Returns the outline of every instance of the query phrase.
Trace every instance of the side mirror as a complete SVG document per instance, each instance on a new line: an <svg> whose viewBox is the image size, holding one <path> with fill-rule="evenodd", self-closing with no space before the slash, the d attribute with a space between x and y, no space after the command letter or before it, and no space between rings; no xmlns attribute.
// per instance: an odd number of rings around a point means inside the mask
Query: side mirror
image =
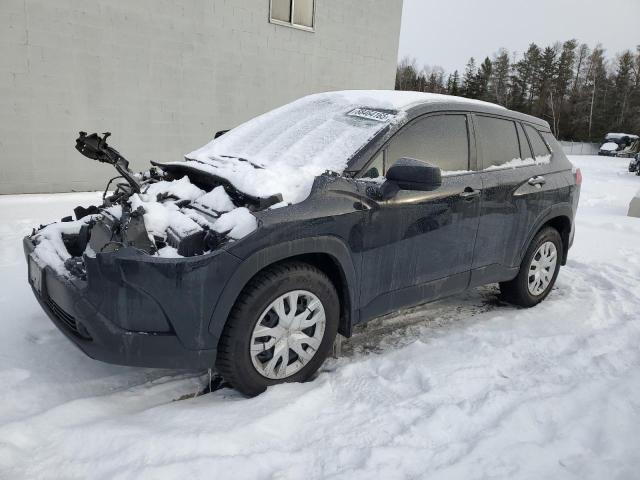
<svg viewBox="0 0 640 480"><path fill-rule="evenodd" d="M429 191L437 189L442 184L440 168L431 164L416 159L408 158L401 158L388 169L386 176L387 181L394 182L400 189L420 191Z"/></svg>
<svg viewBox="0 0 640 480"><path fill-rule="evenodd" d="M216 139L225 134L230 130L220 130L215 133L214 139Z"/></svg>

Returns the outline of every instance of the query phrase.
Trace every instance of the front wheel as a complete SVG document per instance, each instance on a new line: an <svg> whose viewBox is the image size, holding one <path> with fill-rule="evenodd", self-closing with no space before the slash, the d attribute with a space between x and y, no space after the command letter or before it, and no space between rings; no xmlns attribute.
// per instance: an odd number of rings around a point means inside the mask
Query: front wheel
<svg viewBox="0 0 640 480"><path fill-rule="evenodd" d="M499 283L503 298L509 302L524 307L532 307L544 300L554 285L559 271L563 249L562 239L557 230L551 227L545 227L535 236L523 258L518 275L511 281Z"/></svg>
<svg viewBox="0 0 640 480"><path fill-rule="evenodd" d="M339 297L331 281L322 271L306 263L292 262L271 267L258 274L244 289L232 310L219 342L216 368L231 385L245 395L253 396L263 392L268 386L285 382L300 382L309 379L321 365L330 351L336 335L339 321Z"/></svg>

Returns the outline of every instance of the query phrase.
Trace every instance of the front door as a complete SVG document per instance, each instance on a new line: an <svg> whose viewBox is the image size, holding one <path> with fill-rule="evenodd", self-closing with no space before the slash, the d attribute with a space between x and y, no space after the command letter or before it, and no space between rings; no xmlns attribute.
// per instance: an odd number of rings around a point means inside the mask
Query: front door
<svg viewBox="0 0 640 480"><path fill-rule="evenodd" d="M462 290L468 285L477 228L482 184L480 174L470 170L470 151L468 119L464 114L438 114L419 118L398 132L391 140L385 152L385 165L391 165L396 160L403 157L415 158L439 166L443 172L442 186L431 192L401 190L391 199L371 210L363 234L360 302L363 320L407 306L421 303Z"/></svg>

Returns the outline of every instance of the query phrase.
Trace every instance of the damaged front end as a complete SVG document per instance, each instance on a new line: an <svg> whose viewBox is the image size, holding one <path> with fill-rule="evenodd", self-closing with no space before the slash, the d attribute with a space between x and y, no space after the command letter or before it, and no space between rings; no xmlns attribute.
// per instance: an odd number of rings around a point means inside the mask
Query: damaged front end
<svg viewBox="0 0 640 480"><path fill-rule="evenodd" d="M104 193L102 206L76 207L73 217L62 218L61 222L36 228L30 237L35 248L35 256L41 264L48 265L64 276L86 279L85 255L93 258L97 254L110 253L129 247L150 256L174 258L198 256L218 249L249 234L257 228L257 219L251 214L283 201L279 194L268 198L256 198L239 191L228 181L184 164L175 163L167 165L154 163L149 171L134 174L129 168L129 162L116 150L107 144L108 132L103 135L80 133L75 148L86 157L113 165L119 174L110 180Z"/></svg>
<svg viewBox="0 0 640 480"><path fill-rule="evenodd" d="M132 173L126 160L105 142L108 135L81 134L75 146L84 156L114 165L119 175L109 181L101 205L75 207L74 215L36 229L23 242L28 265L29 282L40 305L56 326L74 343L90 357L110 363L139 366L173 368L209 368L214 358L219 332L209 329L219 295L241 260L226 251L224 247L248 235L259 227L254 213L281 201L278 195L271 198L256 198L244 194L222 179L185 167L156 165L145 173Z"/></svg>

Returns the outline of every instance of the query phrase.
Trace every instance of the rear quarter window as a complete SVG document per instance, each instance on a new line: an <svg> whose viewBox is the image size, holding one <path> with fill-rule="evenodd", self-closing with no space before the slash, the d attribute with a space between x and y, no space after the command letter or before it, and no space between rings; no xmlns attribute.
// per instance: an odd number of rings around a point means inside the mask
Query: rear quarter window
<svg viewBox="0 0 640 480"><path fill-rule="evenodd" d="M560 152L562 151L562 147L560 144L551 132L542 132L542 136L546 142L549 147L550 147L552 152Z"/></svg>
<svg viewBox="0 0 640 480"><path fill-rule="evenodd" d="M544 140L543 140L539 131L529 125L525 125L524 127L530 142L535 158L549 156L551 152L550 152L548 147Z"/></svg>
<svg viewBox="0 0 640 480"><path fill-rule="evenodd" d="M520 145L521 159L529 159L534 158L530 148L528 141L521 124L517 122L517 129L518 137Z"/></svg>

